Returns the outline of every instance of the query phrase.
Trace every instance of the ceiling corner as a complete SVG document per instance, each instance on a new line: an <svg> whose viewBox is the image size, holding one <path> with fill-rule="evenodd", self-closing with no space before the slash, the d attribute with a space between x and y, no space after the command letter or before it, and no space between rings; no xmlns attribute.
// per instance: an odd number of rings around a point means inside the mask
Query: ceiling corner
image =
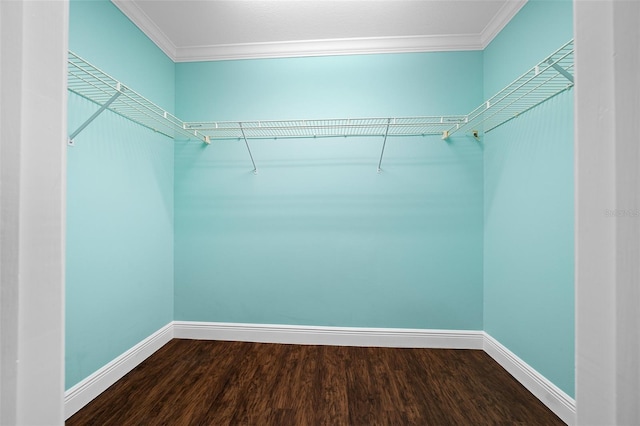
<svg viewBox="0 0 640 426"><path fill-rule="evenodd" d="M134 1L128 0L111 0L111 2L149 38L153 42L174 62L176 62L176 58L177 48L165 34Z"/></svg>
<svg viewBox="0 0 640 426"><path fill-rule="evenodd" d="M501 9L498 12L491 20L483 30L480 36L482 47L482 49L486 48L498 34L520 10L527 2L527 0L510 0L505 2Z"/></svg>
<svg viewBox="0 0 640 426"><path fill-rule="evenodd" d="M183 62L217 60L315 56L359 54L442 51L453 50L484 50L527 2L527 0L506 0L495 14L479 33L477 25L472 33L463 34L452 31L448 34L401 36L329 38L323 39L295 39L287 41L269 42L246 42L225 44L205 43L188 46L177 46L162 28L147 13L139 1L131 0L109 0L174 62ZM465 27L458 26L457 31L464 31Z"/></svg>

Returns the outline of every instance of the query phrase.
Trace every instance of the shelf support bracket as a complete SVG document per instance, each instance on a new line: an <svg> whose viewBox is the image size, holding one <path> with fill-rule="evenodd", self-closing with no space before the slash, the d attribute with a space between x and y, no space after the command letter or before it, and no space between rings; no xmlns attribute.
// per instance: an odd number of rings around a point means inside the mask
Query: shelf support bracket
<svg viewBox="0 0 640 426"><path fill-rule="evenodd" d="M574 84L574 77L567 71L557 63L555 62L551 59L549 59L548 62L551 67L555 69L558 73L562 75L568 80L569 80L571 84Z"/></svg>
<svg viewBox="0 0 640 426"><path fill-rule="evenodd" d="M121 84L118 82L116 90L117 90L111 98L105 103L90 117L71 134L68 139L68 145L73 146L75 137L80 133L93 121L106 109L122 94L121 88Z"/></svg>
<svg viewBox="0 0 640 426"><path fill-rule="evenodd" d="M254 169L253 168L253 173L257 175L257 168L255 164L254 159L251 152L244 130L244 129L241 122L239 122L239 127L246 146Z"/></svg>
<svg viewBox="0 0 640 426"><path fill-rule="evenodd" d="M384 136L383 144L378 166L377 170L378 174L382 172L381 165L383 157L386 144L386 142L389 130L391 119L392 118L388 118L387 124Z"/></svg>

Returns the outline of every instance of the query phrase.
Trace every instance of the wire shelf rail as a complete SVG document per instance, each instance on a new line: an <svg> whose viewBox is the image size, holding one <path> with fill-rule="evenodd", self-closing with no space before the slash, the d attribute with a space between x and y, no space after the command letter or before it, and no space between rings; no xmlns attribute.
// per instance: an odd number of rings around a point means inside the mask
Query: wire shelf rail
<svg viewBox="0 0 640 426"><path fill-rule="evenodd" d="M574 50L572 39L555 52L468 114L464 115L433 116L427 117L373 118L306 120L225 121L212 122L184 122L186 129L203 133L211 139L248 139L371 136L408 136L441 135L445 138L459 132L472 133L475 137L482 133L487 133L573 86Z"/></svg>
<svg viewBox="0 0 640 426"><path fill-rule="evenodd" d="M73 139L94 119L106 109L122 116L138 124L171 138L182 137L192 139L198 139L204 142L208 142L206 136L196 131L188 131L182 121L104 72L69 50L68 57L68 73L67 86L68 90L99 105L100 109L69 136L69 143L73 145Z"/></svg>
<svg viewBox="0 0 640 426"><path fill-rule="evenodd" d="M572 39L567 43L467 115L467 119L465 123L449 133L476 131L487 133L517 117L560 93L573 87L574 83L573 73L574 67L574 44Z"/></svg>
<svg viewBox="0 0 640 426"><path fill-rule="evenodd" d="M185 122L186 129L200 132L208 136L211 140L218 139L244 139L297 138L317 138L363 136L404 136L441 135L458 127L466 121L466 116L436 116L430 117L372 118L300 120L275 120L234 122L236 121L208 122Z"/></svg>
<svg viewBox="0 0 640 426"><path fill-rule="evenodd" d="M467 115L382 118L351 118L296 120L228 121L184 122L161 108L70 51L68 61L68 90L99 105L99 109L69 136L69 144L73 145L73 139L102 112L107 109L143 126L172 138L197 139L208 144L212 140L235 139L244 140L256 173L256 166L248 143L249 139L306 138L348 137L355 136L384 137L378 168L380 172L387 136L411 136L442 135L443 140L458 132L470 133L477 139L481 133L487 133L562 92L574 86L574 44L571 40Z"/></svg>

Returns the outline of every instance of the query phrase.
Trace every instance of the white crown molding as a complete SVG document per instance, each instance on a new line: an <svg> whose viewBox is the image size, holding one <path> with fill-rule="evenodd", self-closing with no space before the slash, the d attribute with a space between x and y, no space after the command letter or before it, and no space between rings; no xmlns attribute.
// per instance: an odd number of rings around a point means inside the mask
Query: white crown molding
<svg viewBox="0 0 640 426"><path fill-rule="evenodd" d="M69 389L65 392L64 401L65 420L70 417L130 371L167 343L173 338L173 324L169 323L122 354L86 378Z"/></svg>
<svg viewBox="0 0 640 426"><path fill-rule="evenodd" d="M483 331L438 330L387 328L370 328L281 325L174 321L174 334L175 338L256 342L271 343L321 345L420 348L483 349Z"/></svg>
<svg viewBox="0 0 640 426"><path fill-rule="evenodd" d="M341 55L395 53L449 51L483 50L526 3L528 0L508 0L480 34L466 34L439 36L417 36L354 38L292 41L288 42L264 42L181 47L176 46L133 0L110 0L117 7L174 62L187 62L269 58L276 58Z"/></svg>
<svg viewBox="0 0 640 426"><path fill-rule="evenodd" d="M484 351L488 354L526 388L561 419L569 425L574 425L576 422L576 403L574 399L569 396L532 367L487 333L485 331L484 336Z"/></svg>
<svg viewBox="0 0 640 426"><path fill-rule="evenodd" d="M487 25L479 36L482 49L486 48L497 35L511 20L522 8L527 2L527 0L507 0L498 12Z"/></svg>
<svg viewBox="0 0 640 426"><path fill-rule="evenodd" d="M129 19L154 43L171 59L175 62L177 48L171 40L137 4L134 0L110 0L114 5Z"/></svg>
<svg viewBox="0 0 640 426"><path fill-rule="evenodd" d="M434 36L380 37L313 40L282 42L248 43L177 48L175 62L186 62L249 59L298 57L342 55L396 53L446 51L481 50L482 46L477 35L460 35Z"/></svg>

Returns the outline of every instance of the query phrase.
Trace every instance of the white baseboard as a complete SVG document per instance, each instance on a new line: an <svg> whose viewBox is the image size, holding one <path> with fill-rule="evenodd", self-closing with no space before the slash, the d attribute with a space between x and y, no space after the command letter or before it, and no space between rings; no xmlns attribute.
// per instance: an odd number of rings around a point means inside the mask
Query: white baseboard
<svg viewBox="0 0 640 426"><path fill-rule="evenodd" d="M238 341L293 344L348 346L394 347L405 348L441 348L464 349L482 349L484 332L480 331L465 331L387 328L326 327L322 326L275 325L259 324L195 322L174 321L174 338Z"/></svg>
<svg viewBox="0 0 640 426"><path fill-rule="evenodd" d="M568 395L490 335L484 332L484 351L488 354L495 360L517 380L553 412L570 426L576 424L576 405L575 400Z"/></svg>
<svg viewBox="0 0 640 426"><path fill-rule="evenodd" d="M169 323L121 355L65 392L64 404L65 418L66 420L113 384L167 343L173 338L173 324Z"/></svg>
<svg viewBox="0 0 640 426"><path fill-rule="evenodd" d="M439 330L417 329L337 327L204 322L175 321L167 325L65 392L65 418L68 418L151 355L173 338L294 344L415 348L477 349L485 351L544 404L569 425L575 424L576 414L576 405L574 400L499 342L483 331L467 330Z"/></svg>

